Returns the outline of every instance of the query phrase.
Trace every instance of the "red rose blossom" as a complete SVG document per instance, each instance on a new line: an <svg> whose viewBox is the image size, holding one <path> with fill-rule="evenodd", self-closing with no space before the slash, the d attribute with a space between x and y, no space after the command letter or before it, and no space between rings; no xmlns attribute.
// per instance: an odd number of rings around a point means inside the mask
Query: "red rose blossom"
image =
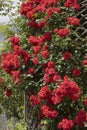
<svg viewBox="0 0 87 130"><path fill-rule="evenodd" d="M6 96L8 97L12 96L12 91L10 89L6 89Z"/></svg>
<svg viewBox="0 0 87 130"><path fill-rule="evenodd" d="M58 128L64 130L71 130L74 126L74 121L72 120L66 119L62 119L62 121L58 123Z"/></svg>
<svg viewBox="0 0 87 130"><path fill-rule="evenodd" d="M19 45L20 41L20 38L19 37L11 36L10 38L10 42L14 45Z"/></svg>
<svg viewBox="0 0 87 130"><path fill-rule="evenodd" d="M83 100L85 101L84 102L85 106L87 106L87 98Z"/></svg>
<svg viewBox="0 0 87 130"><path fill-rule="evenodd" d="M42 57L44 58L48 58L49 54L50 53L46 50L42 51Z"/></svg>
<svg viewBox="0 0 87 130"><path fill-rule="evenodd" d="M37 57L36 56L33 60L34 65L38 65L39 63L39 61Z"/></svg>
<svg viewBox="0 0 87 130"><path fill-rule="evenodd" d="M64 60L70 60L71 58L71 54L68 50L68 52L66 52L63 54Z"/></svg>
<svg viewBox="0 0 87 130"><path fill-rule="evenodd" d="M76 67L73 71L73 75L76 77L80 76L81 72L81 70L77 68Z"/></svg>
<svg viewBox="0 0 87 130"><path fill-rule="evenodd" d="M34 68L29 68L28 71L31 75L33 75L35 71Z"/></svg>
<svg viewBox="0 0 87 130"><path fill-rule="evenodd" d="M59 28L58 33L60 37L65 37L70 34L70 29L66 28L62 28L64 29L60 29Z"/></svg>
<svg viewBox="0 0 87 130"><path fill-rule="evenodd" d="M79 124L77 125L81 127L84 126L84 122L86 122L86 112L84 110L80 110L78 113L78 115L76 117L76 123Z"/></svg>
<svg viewBox="0 0 87 130"><path fill-rule="evenodd" d="M67 23L71 25L78 26L80 25L80 20L78 18L72 17L68 17L67 19Z"/></svg>

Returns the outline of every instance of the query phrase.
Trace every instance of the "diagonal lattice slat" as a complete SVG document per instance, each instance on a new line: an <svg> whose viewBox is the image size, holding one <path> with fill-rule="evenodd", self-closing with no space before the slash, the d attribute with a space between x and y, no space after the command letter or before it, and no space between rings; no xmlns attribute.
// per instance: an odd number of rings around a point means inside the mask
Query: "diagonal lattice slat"
<svg viewBox="0 0 87 130"><path fill-rule="evenodd" d="M86 38L87 36L87 0L79 0L79 5L80 3L81 7L77 14L77 16L80 20L81 23L79 28L78 26L75 30L75 31L77 35L77 40L81 38Z"/></svg>

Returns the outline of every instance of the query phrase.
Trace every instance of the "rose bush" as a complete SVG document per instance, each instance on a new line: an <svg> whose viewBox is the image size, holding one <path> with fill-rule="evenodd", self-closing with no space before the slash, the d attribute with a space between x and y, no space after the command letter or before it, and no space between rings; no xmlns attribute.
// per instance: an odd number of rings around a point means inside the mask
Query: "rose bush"
<svg viewBox="0 0 87 130"><path fill-rule="evenodd" d="M36 118L40 123L41 121L41 126L51 130L59 129L64 130L79 129L83 129L85 128L84 124L87 120L87 105L86 100L87 96L86 91L87 93L87 86L86 88L87 83L86 78L87 74L86 65L86 40L81 38L77 42L76 38L78 37L75 34L75 27L80 26L80 20L76 16L76 11L79 11L80 6L76 0L36 0L28 0L27 2L23 2L20 8L20 13L22 17L26 21L25 25L27 33L25 33L25 37L22 37L22 35L16 36L10 36L9 41L11 45L10 51L2 53L1 68L9 75L9 79L16 85L19 85L20 89L26 90L28 88L29 93L30 105L37 107L39 111ZM12 91L6 87L5 94L9 97L13 95ZM16 88L10 88L13 90ZM46 123L43 123L45 119Z"/></svg>

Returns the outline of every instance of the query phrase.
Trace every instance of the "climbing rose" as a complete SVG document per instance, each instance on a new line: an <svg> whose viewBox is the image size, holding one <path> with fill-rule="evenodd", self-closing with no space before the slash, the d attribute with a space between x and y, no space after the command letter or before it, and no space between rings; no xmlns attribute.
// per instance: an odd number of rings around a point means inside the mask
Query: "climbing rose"
<svg viewBox="0 0 87 130"><path fill-rule="evenodd" d="M51 92L48 86L43 86L40 90L39 95L42 99L46 99L51 96Z"/></svg>
<svg viewBox="0 0 87 130"><path fill-rule="evenodd" d="M47 105L43 105L41 108L41 112L45 117L50 118L56 118L58 116L58 112L54 110L53 111L51 107Z"/></svg>
<svg viewBox="0 0 87 130"><path fill-rule="evenodd" d="M83 123L86 122L86 112L84 110L80 110L78 113L78 116L77 114L75 121L76 119L76 123L79 124L77 125L81 127L85 124Z"/></svg>
<svg viewBox="0 0 87 130"><path fill-rule="evenodd" d="M70 60L71 56L71 53L70 52L66 52L63 54L64 60Z"/></svg>
<svg viewBox="0 0 87 130"><path fill-rule="evenodd" d="M73 75L77 77L80 76L81 72L80 69L76 68L73 70Z"/></svg>
<svg viewBox="0 0 87 130"><path fill-rule="evenodd" d="M35 71L34 68L29 68L28 71L31 75L33 75Z"/></svg>
<svg viewBox="0 0 87 130"><path fill-rule="evenodd" d="M71 25L78 26L80 25L80 20L78 18L72 17L68 17L67 19L67 23Z"/></svg>
<svg viewBox="0 0 87 130"><path fill-rule="evenodd" d="M31 106L36 105L40 105L41 103L41 98L38 96L31 95L30 98L30 104Z"/></svg>
<svg viewBox="0 0 87 130"><path fill-rule="evenodd" d="M87 59L85 60L83 60L83 64L84 66L87 65Z"/></svg>
<svg viewBox="0 0 87 130"><path fill-rule="evenodd" d="M50 68L54 68L55 67L55 63L53 61L49 61L47 64L48 67Z"/></svg>
<svg viewBox="0 0 87 130"><path fill-rule="evenodd" d="M11 36L10 38L10 42L14 45L19 45L20 42L20 38L18 37Z"/></svg>
<svg viewBox="0 0 87 130"><path fill-rule="evenodd" d="M85 106L87 106L87 98L83 100L85 101L84 102Z"/></svg>
<svg viewBox="0 0 87 130"><path fill-rule="evenodd" d="M34 65L38 65L39 63L39 61L37 57L36 56L33 60Z"/></svg>
<svg viewBox="0 0 87 130"><path fill-rule="evenodd" d="M62 28L64 29L60 29L59 28L58 33L60 37L65 37L70 34L70 29L66 28Z"/></svg>
<svg viewBox="0 0 87 130"><path fill-rule="evenodd" d="M44 50L43 52L42 50L42 57L44 58L48 58L49 54L48 50Z"/></svg>
<svg viewBox="0 0 87 130"><path fill-rule="evenodd" d="M74 126L74 121L73 120L63 119L62 120L62 121L58 123L58 128L64 130L71 130Z"/></svg>
<svg viewBox="0 0 87 130"><path fill-rule="evenodd" d="M7 88L6 91L6 96L8 97L12 96L12 91L11 90Z"/></svg>
<svg viewBox="0 0 87 130"><path fill-rule="evenodd" d="M52 36L51 38L51 33L50 32L46 32L44 35L45 40L47 40L47 41L51 40Z"/></svg>

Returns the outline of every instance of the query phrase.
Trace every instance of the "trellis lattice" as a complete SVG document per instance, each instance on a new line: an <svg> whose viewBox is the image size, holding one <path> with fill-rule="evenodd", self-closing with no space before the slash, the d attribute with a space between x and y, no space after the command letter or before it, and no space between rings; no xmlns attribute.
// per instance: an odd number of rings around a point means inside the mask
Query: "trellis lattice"
<svg viewBox="0 0 87 130"><path fill-rule="evenodd" d="M81 23L79 28L78 26L75 30L75 32L77 37L76 41L77 40L81 38L86 38L87 36L87 0L79 0L79 4L81 5L80 9L77 14L77 16L80 20L80 24Z"/></svg>

